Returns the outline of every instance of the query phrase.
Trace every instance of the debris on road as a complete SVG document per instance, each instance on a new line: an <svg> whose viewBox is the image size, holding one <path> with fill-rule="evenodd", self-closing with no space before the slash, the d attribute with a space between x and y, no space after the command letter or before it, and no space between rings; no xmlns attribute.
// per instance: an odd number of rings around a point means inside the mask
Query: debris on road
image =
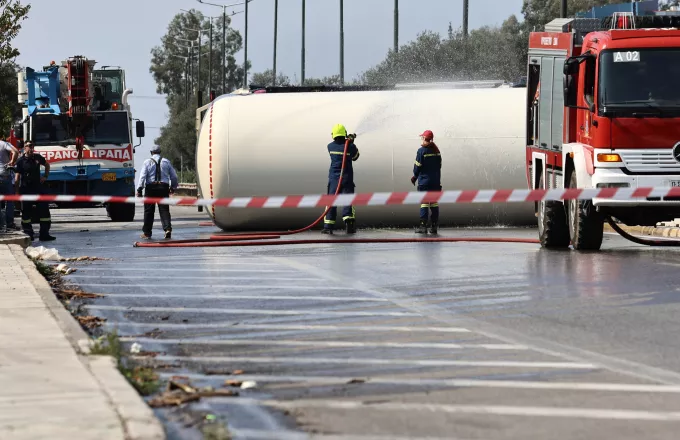
<svg viewBox="0 0 680 440"><path fill-rule="evenodd" d="M257 388L257 382L253 381L244 381L241 385L240 389L252 389Z"/></svg>
<svg viewBox="0 0 680 440"><path fill-rule="evenodd" d="M55 270L60 273L66 275L68 275L76 271L76 269L68 267L67 265L62 263L56 266Z"/></svg>
<svg viewBox="0 0 680 440"><path fill-rule="evenodd" d="M111 259L96 257L86 256L66 258L62 257L58 252L56 248L47 248L43 246L35 247L30 246L25 249L26 255L36 260L71 262L96 261L105 260L109 260Z"/></svg>
<svg viewBox="0 0 680 440"><path fill-rule="evenodd" d="M163 394L150 400L148 403L152 408L179 406L188 403L198 401L203 398L216 397L235 397L239 394L231 390L223 389L213 389L212 387L200 388L193 387L188 381L184 382L180 381L178 376L169 381L167 389Z"/></svg>
<svg viewBox="0 0 680 440"><path fill-rule="evenodd" d="M353 379L349 381L348 380L347 384L362 384L366 382L366 380L362 379Z"/></svg>
<svg viewBox="0 0 680 440"><path fill-rule="evenodd" d="M55 289L55 293L58 296L69 300L74 298L83 299L91 299L102 298L106 296L102 294L88 293L79 290L69 289L65 289Z"/></svg>
<svg viewBox="0 0 680 440"><path fill-rule="evenodd" d="M242 381L230 380L226 380L225 383L225 385L232 387L241 387L243 383Z"/></svg>
<svg viewBox="0 0 680 440"><path fill-rule="evenodd" d="M130 353L134 354L138 354L140 353L142 348L141 344L137 343L133 343L130 349Z"/></svg>
<svg viewBox="0 0 680 440"><path fill-rule="evenodd" d="M76 318L82 326L87 327L85 328L92 329L97 328L103 325L106 320L107 319L94 316L77 316Z"/></svg>

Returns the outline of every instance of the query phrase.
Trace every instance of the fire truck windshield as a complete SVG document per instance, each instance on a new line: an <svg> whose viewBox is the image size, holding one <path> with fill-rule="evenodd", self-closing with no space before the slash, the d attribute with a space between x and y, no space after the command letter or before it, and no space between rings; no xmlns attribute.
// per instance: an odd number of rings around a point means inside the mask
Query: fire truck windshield
<svg viewBox="0 0 680 440"><path fill-rule="evenodd" d="M108 112L92 113L93 121L93 126L85 133L85 143L89 145L106 144L126 144L130 143L130 135L128 123L128 113L124 112ZM37 115L32 118L32 138L36 146L61 145L66 145L73 144L75 140L69 136L61 121L60 116L48 115Z"/></svg>
<svg viewBox="0 0 680 440"><path fill-rule="evenodd" d="M641 115L647 114L654 115L680 112L680 89L677 85L677 79L680 75L680 48L613 50L602 51L600 61L599 90L599 104L604 113L635 113Z"/></svg>

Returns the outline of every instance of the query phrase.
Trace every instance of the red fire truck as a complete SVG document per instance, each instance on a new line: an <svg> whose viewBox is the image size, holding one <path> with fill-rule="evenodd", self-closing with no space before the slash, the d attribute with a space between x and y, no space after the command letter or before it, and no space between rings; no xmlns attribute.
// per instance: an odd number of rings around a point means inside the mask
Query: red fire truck
<svg viewBox="0 0 680 440"><path fill-rule="evenodd" d="M527 87L527 133L526 168L529 187L533 189L568 188L623 188L680 186L680 34L680 17L636 17L629 13L620 13L605 19L557 19L547 25L544 32L533 32L530 36ZM599 250L602 244L604 220L609 216L626 225L654 225L658 222L680 217L680 198L653 197L653 193L648 197L629 200L603 199L543 202L535 204L542 247L565 248L572 244L575 250Z"/></svg>

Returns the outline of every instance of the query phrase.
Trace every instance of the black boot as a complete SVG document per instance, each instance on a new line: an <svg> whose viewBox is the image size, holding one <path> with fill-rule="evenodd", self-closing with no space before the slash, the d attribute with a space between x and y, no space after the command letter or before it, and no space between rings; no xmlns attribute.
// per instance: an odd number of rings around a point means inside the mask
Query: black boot
<svg viewBox="0 0 680 440"><path fill-rule="evenodd" d="M355 220L354 219L350 219L345 222L346 229L346 233L349 234L355 234L356 232Z"/></svg>
<svg viewBox="0 0 680 440"><path fill-rule="evenodd" d="M321 232L323 233L321 234L333 235L333 230L329 228L323 228Z"/></svg>
<svg viewBox="0 0 680 440"><path fill-rule="evenodd" d="M438 232L438 224L437 222L433 222L431 223L430 232L432 234L437 234Z"/></svg>
<svg viewBox="0 0 680 440"><path fill-rule="evenodd" d="M427 228L426 223L425 221L421 221L418 227L416 228L415 233L420 234L427 234Z"/></svg>

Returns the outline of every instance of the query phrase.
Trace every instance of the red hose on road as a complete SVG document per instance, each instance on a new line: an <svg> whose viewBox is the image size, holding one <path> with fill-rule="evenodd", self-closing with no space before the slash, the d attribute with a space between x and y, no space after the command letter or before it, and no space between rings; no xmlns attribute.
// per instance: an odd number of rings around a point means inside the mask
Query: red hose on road
<svg viewBox="0 0 680 440"><path fill-rule="evenodd" d="M258 240L274 240L284 236L292 235L308 231L318 224L327 214L332 207L328 206L322 215L309 225L303 228L291 231L267 232L214 235L207 239L179 240L163 242L135 242L133 247L163 248L176 247L180 248L187 247L234 247L257 246L272 246L304 244L325 244L378 243L425 243L429 242L442 243L471 242L502 243L517 243L540 244L539 240L533 239L481 237L459 238L447 238L441 237L421 238L417 237L409 238L369 238L361 239L339 238L317 239L281 240L263 242ZM340 193L350 139L346 139L340 176L335 193L335 197ZM207 222L199 224L207 226Z"/></svg>

